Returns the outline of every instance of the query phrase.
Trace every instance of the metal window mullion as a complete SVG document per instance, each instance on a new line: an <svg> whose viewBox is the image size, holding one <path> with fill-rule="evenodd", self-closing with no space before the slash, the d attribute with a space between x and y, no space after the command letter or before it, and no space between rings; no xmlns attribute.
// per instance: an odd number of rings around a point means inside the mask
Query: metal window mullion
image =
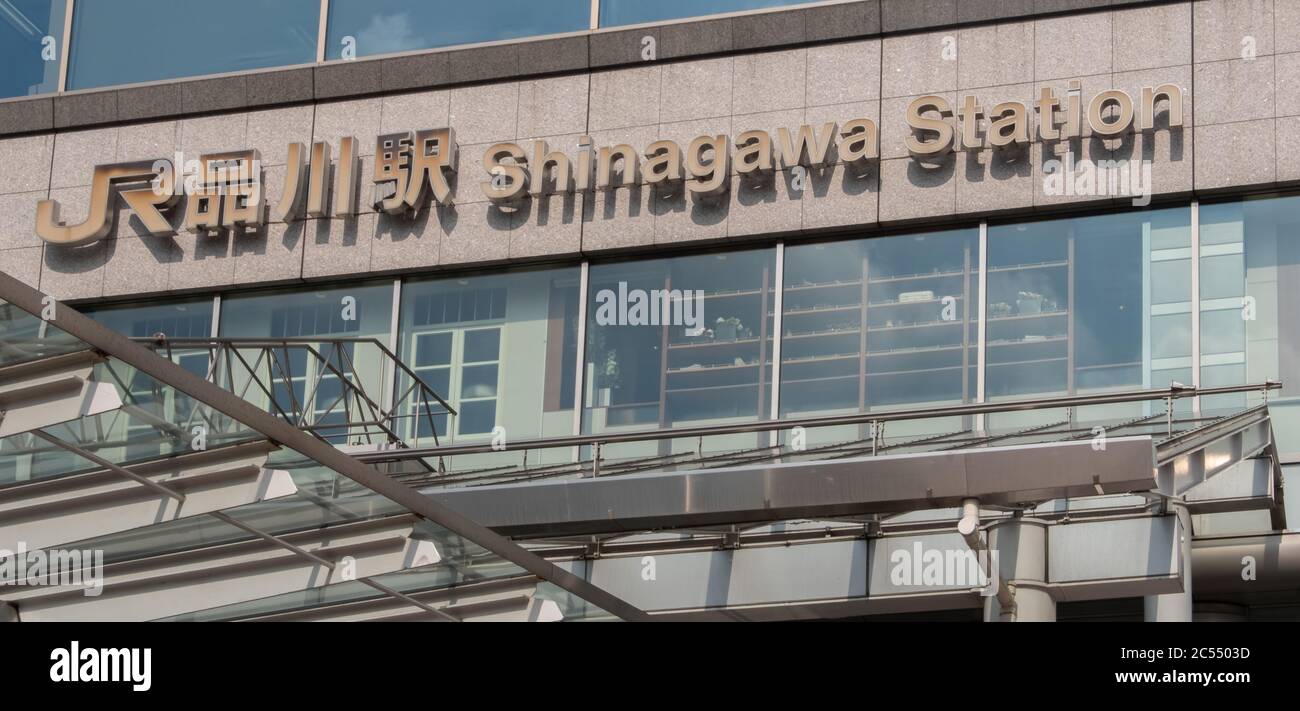
<svg viewBox="0 0 1300 711"><path fill-rule="evenodd" d="M220 337L220 320L222 304L222 296L219 294L213 296L213 312L210 331L210 337L214 339Z"/></svg>
<svg viewBox="0 0 1300 711"><path fill-rule="evenodd" d="M320 10L318 26L318 39L316 53L316 62L321 63L325 61L326 43L326 35L328 27L328 22L329 6L330 0L320 0Z"/></svg>
<svg viewBox="0 0 1300 711"><path fill-rule="evenodd" d="M589 297L589 261L583 260L580 267L576 355L575 369L573 432L575 436L580 435L584 408L584 399L586 359L586 340L587 312ZM573 461L578 462L580 457L580 447L574 447L572 453Z"/></svg>
<svg viewBox="0 0 1300 711"><path fill-rule="evenodd" d="M219 337L219 333L222 299L220 293L213 296L212 314L209 337L215 339ZM222 349L218 347L209 348L208 381L215 383L221 358ZM233 390L234 386L233 379L229 385Z"/></svg>
<svg viewBox="0 0 1300 711"><path fill-rule="evenodd" d="M590 0L590 16L589 29L594 30L599 29L600 23L600 0Z"/></svg>
<svg viewBox="0 0 1300 711"><path fill-rule="evenodd" d="M977 364L976 401L983 404L986 400L986 378L987 312L988 268L988 221L981 221L979 228L978 253L978 310L976 314L977 324ZM985 415L981 412L975 416L974 429L978 431L983 430L985 425Z"/></svg>
<svg viewBox="0 0 1300 711"><path fill-rule="evenodd" d="M66 91L69 65L71 41L72 21L74 10L75 0L65 0L65 16L63 20L62 36L60 42L60 65L57 92L62 93Z"/></svg>
<svg viewBox="0 0 1300 711"><path fill-rule="evenodd" d="M782 343L783 325L783 301L785 245L781 240L776 246L776 253L774 283L773 325L772 334L773 343L771 352L772 356L771 377L772 375L770 419L775 420L779 419L780 408ZM769 446L776 446L779 442L779 430L770 431ZM766 312L767 304L763 303L760 308ZM759 377L763 377L760 369Z"/></svg>
<svg viewBox="0 0 1300 711"><path fill-rule="evenodd" d="M396 370L396 365L381 358L384 362L383 387L380 404L382 410L390 414L390 427L396 428L397 424L396 419L396 389L397 385ZM400 315L402 294L402 280L398 278L393 281L392 301L388 347L391 353L400 357L399 344Z"/></svg>
<svg viewBox="0 0 1300 711"><path fill-rule="evenodd" d="M1192 386L1199 389L1201 382L1201 335L1200 258L1200 235L1199 200L1193 200L1190 206L1191 234L1191 354ZM1192 397L1192 408L1194 413L1199 414L1201 407L1200 395Z"/></svg>

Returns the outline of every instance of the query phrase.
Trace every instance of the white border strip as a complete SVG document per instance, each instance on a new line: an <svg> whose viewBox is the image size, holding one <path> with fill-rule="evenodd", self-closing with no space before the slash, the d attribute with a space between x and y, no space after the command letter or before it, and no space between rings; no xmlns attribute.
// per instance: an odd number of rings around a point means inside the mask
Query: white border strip
<svg viewBox="0 0 1300 711"><path fill-rule="evenodd" d="M584 259L580 267L577 343L575 369L573 431L573 435L580 435L584 405L583 395L586 352L586 334L589 281L589 261ZM573 453L574 461L578 461L580 452L578 447L573 447Z"/></svg>
<svg viewBox="0 0 1300 711"><path fill-rule="evenodd" d="M72 28L75 0L65 0L65 16L63 20L62 36L60 40L60 62L57 92L62 93L66 91L69 66Z"/></svg>
<svg viewBox="0 0 1300 711"><path fill-rule="evenodd" d="M318 38L316 54L316 62L321 63L325 62L326 38L328 26L329 6L330 0L321 0L318 29Z"/></svg>
<svg viewBox="0 0 1300 711"><path fill-rule="evenodd" d="M1201 311L1200 282L1200 234L1199 201L1194 199L1190 203L1191 235L1191 354L1192 387L1199 387L1201 383ZM1193 413L1199 414L1201 408L1200 395L1192 397Z"/></svg>
<svg viewBox="0 0 1300 711"><path fill-rule="evenodd" d="M770 393L770 420L779 420L780 402L782 345L785 242L779 240L776 245L776 253L774 279L773 283L774 295L772 339L773 339L771 372L772 378ZM769 446L776 446L779 442L779 430L772 430L770 434ZM761 308L766 311L766 303ZM761 370L759 376L763 378Z"/></svg>

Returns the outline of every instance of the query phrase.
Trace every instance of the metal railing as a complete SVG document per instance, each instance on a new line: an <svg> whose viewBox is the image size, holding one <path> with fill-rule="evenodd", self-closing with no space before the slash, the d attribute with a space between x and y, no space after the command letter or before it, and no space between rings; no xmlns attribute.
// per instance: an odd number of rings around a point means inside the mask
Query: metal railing
<svg viewBox="0 0 1300 711"><path fill-rule="evenodd" d="M406 447L430 435L435 447L439 445L437 418L455 416L457 411L379 340L370 338L176 338L156 337L131 339L172 360L203 354L207 356L206 379L330 443L349 445L386 444Z"/></svg>
<svg viewBox="0 0 1300 711"><path fill-rule="evenodd" d="M1270 391L1282 389L1281 381L1267 380L1261 383L1207 388L1198 388L1173 384L1168 388L1145 389L1082 395L1069 395L946 406L880 411L693 427L527 439L489 443L409 448L384 452L361 454L358 458L371 462L434 458L494 452L539 450L590 446L594 475L599 475L601 448L612 444L638 443L737 434L772 432L800 427L806 429L847 425L870 425L873 452L884 445L884 428L892 422L1039 410L1057 410L1108 404L1164 401L1166 411L1143 419L1148 420L1163 416L1168 431L1172 434L1174 420L1173 403L1181 399L1243 393L1259 393L1266 402Z"/></svg>

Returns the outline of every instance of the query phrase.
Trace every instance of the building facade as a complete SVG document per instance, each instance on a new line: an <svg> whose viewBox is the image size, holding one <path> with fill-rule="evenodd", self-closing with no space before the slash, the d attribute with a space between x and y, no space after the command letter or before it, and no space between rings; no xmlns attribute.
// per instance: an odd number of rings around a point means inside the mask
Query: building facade
<svg viewBox="0 0 1300 711"><path fill-rule="evenodd" d="M145 341L180 367L308 428L316 437L642 611L671 618L1294 619L1300 615L1300 562L1283 487L1300 469L1300 163L1300 2L1293 0L1080 1L638 2L615 0L433 4L409 0L177 3L18 0L0 4L9 34L0 109L0 272L120 334ZM432 572L376 572L391 593L338 582L211 593L200 578L184 600L144 611L127 592L68 602L38 591L6 600L17 619L210 619L438 616L432 600L470 579ZM118 379L127 415L63 437L122 466L170 460L186 449L153 435L193 414L188 398ZM0 441L0 513L10 488L13 547L39 528L30 488L100 468L17 428ZM110 569L236 542L181 515L175 521L48 543L105 549ZM298 536L321 521L259 500L236 508L274 538ZM282 466L315 503L347 495L305 466ZM397 514L381 507L340 521L378 526ZM377 419L338 409L347 397L376 404ZM978 560L971 578L953 579L953 555ZM260 348L237 375L213 367ZM595 616L588 607L559 604L559 617ZM378 421L389 435L382 445L361 434Z"/></svg>

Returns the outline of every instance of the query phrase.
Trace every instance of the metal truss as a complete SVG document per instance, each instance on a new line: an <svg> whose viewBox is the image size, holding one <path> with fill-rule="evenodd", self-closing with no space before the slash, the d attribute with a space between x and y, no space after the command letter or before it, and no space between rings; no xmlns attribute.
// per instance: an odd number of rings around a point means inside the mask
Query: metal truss
<svg viewBox="0 0 1300 711"><path fill-rule="evenodd" d="M420 443L421 434L427 431L435 446L439 445L435 418L442 415L455 416L457 411L376 338L293 338L271 339L249 338L169 338L161 335L133 340L174 361L181 355L207 354L208 380L250 401L264 403L268 410L290 423L335 444L360 445L384 444L402 446Z"/></svg>

